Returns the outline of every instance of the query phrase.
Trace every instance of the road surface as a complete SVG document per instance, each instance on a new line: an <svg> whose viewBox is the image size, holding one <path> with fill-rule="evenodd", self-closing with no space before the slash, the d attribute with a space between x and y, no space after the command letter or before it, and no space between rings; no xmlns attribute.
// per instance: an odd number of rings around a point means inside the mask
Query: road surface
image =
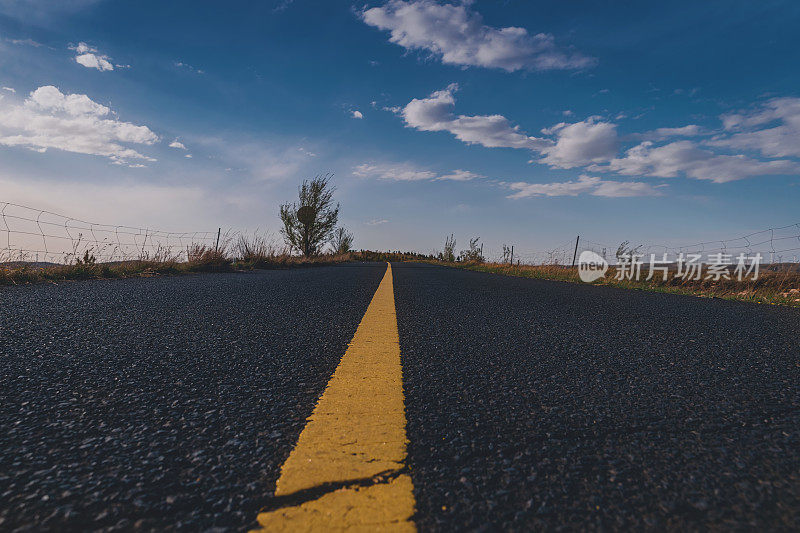
<svg viewBox="0 0 800 533"><path fill-rule="evenodd" d="M344 517L346 525L388 526L411 531L563 529L799 529L800 525L800 313L795 309L501 276L427 265L371 263L304 269L0 288L0 530L133 530L237 531L260 527L290 530Z"/></svg>

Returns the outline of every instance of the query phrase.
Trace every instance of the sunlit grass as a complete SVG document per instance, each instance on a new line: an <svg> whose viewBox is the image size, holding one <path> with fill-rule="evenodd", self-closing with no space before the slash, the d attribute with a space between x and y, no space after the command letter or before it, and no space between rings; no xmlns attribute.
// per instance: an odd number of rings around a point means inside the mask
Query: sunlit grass
<svg viewBox="0 0 800 533"><path fill-rule="evenodd" d="M733 279L723 279L716 281L710 279L686 280L675 276L671 271L665 281L659 271L651 280L645 280L646 269L643 273L641 281L614 279L617 274L616 268L612 266L603 278L592 283L597 285L680 294L748 301L761 303L787 305L800 307L800 272L787 270L772 271L762 270L757 280L747 278L740 281ZM577 269L558 265L543 265L535 266L492 263L440 263L460 268L522 277L582 283L578 275Z"/></svg>

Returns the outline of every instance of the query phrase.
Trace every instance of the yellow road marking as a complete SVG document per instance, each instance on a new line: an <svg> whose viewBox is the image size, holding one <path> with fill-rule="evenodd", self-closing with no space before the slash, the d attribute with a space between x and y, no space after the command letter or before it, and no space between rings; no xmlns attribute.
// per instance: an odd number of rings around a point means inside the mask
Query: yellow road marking
<svg viewBox="0 0 800 533"><path fill-rule="evenodd" d="M411 520L414 510L413 486L410 476L402 471L406 454L405 416L400 349L395 308L391 265L387 263L387 270L351 342L300 436L297 444L282 467L275 493L279 498L294 495L301 491L328 486L340 487L310 501L258 514L258 523L268 531L390 530L414 532L416 528Z"/></svg>

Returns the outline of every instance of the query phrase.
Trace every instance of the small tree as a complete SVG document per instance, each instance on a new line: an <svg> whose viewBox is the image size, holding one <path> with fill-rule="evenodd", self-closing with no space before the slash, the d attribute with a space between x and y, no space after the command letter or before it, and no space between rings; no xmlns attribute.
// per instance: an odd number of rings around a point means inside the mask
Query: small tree
<svg viewBox="0 0 800 533"><path fill-rule="evenodd" d="M480 237L473 238L475 239L470 239L469 244L469 249L461 251L461 260L463 261L483 263L484 259L482 255L481 250L478 244Z"/></svg>
<svg viewBox="0 0 800 533"><path fill-rule="evenodd" d="M354 237L352 233L348 231L343 227L339 227L334 231L331 243L336 254L345 254L350 252L353 243Z"/></svg>
<svg viewBox="0 0 800 533"><path fill-rule="evenodd" d="M330 185L331 173L308 180L304 180L302 184L298 189L299 201L291 204L284 204L280 206L280 217L283 224L281 231L288 246L299 251L305 256L309 257L319 253L322 245L331 238L332 233L338 219L339 204L333 205L333 193L336 189Z"/></svg>
<svg viewBox="0 0 800 533"><path fill-rule="evenodd" d="M446 262L455 262L455 249L456 241L453 234L448 237L446 237L446 243L445 241L444 251L441 256L441 259Z"/></svg>

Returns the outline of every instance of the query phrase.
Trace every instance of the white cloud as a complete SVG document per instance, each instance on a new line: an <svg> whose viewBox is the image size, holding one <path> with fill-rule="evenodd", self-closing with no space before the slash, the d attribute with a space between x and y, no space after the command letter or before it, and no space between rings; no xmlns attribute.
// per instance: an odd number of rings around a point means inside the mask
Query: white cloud
<svg viewBox="0 0 800 533"><path fill-rule="evenodd" d="M645 140L619 156L620 142L616 124L595 116L573 123L563 122L541 130L544 137L531 137L501 115L455 115L452 110L458 85L452 84L445 89L435 92L426 98L414 99L398 112L408 126L423 131L447 131L466 144L477 144L491 148L504 147L530 150L542 156L531 161L562 169L582 167L590 171L615 172L624 175L638 175L656 177L675 177L679 175L721 183L755 176L793 174L800 172L800 163L789 160L760 160L741 154L723 154L701 148L707 146L758 151L765 157L800 157L800 98L779 98L771 100L755 112L745 115L729 115L723 117L725 128L733 133L717 136L701 143L683 140L657 146L656 142L682 137L706 136L710 133L695 124L679 127L659 128L642 133L629 135L625 138ZM771 126L765 129L753 130L758 125Z"/></svg>
<svg viewBox="0 0 800 533"><path fill-rule="evenodd" d="M108 108L91 100L88 96L79 94L63 94L55 86L42 86L33 91L23 103L10 103L0 107L0 145L11 146L22 146L42 153L50 148L72 152L106 157L118 164L130 164L131 160L156 161L123 144L153 145L159 137L147 127L118 120Z"/></svg>
<svg viewBox="0 0 800 533"><path fill-rule="evenodd" d="M370 164L365 163L355 167L352 174L359 177L369 177L387 180L402 181L410 181L431 180L437 177L437 173L426 170L419 170L406 165L393 166Z"/></svg>
<svg viewBox="0 0 800 533"><path fill-rule="evenodd" d="M16 91L14 88L4 86L2 89L13 94L17 92Z"/></svg>
<svg viewBox="0 0 800 533"><path fill-rule="evenodd" d="M754 176L787 174L800 172L800 164L786 160L760 161L741 155L722 155L698 148L695 144L689 141L679 141L656 147L652 142L646 141L628 150L623 158L615 158L606 166L597 165L589 168L596 170L609 170L625 175L639 175L669 178L683 174L688 177L722 183Z"/></svg>
<svg viewBox="0 0 800 533"><path fill-rule="evenodd" d="M729 135L716 136L705 144L711 146L743 150L751 150L759 152L766 157L800 157L800 98L784 97L770 99L754 112L739 114L730 114L721 116L725 130L736 133ZM777 122L775 126L762 129L755 129L756 126L762 126Z"/></svg>
<svg viewBox="0 0 800 533"><path fill-rule="evenodd" d="M595 59L557 47L552 35L541 33L530 35L526 29L519 27L496 28L485 25L481 15L469 9L470 1L457 4L439 3L432 0L390 0L382 6L364 10L361 15L365 23L382 30L390 31L390 41L407 49L426 51L446 64L499 68L510 72L520 70L579 69L595 64Z"/></svg>
<svg viewBox="0 0 800 533"><path fill-rule="evenodd" d="M681 127L669 127L659 128L643 133L633 135L633 138L644 140L656 141L660 141L675 137L693 137L705 134L704 131L699 125L689 125Z"/></svg>
<svg viewBox="0 0 800 533"><path fill-rule="evenodd" d="M596 116L571 124L563 122L541 131L546 135L555 136L556 140L533 137L526 134L517 126L512 126L509 120L501 115L456 116L450 111L455 103L454 92L459 88L455 83L445 89L434 92L428 98L414 99L402 109L401 113L407 126L423 131L447 131L466 144L477 144L491 148L503 147L532 150L545 156L538 161L559 168L568 168L609 161L617 154L618 142L615 124L601 121Z"/></svg>
<svg viewBox="0 0 800 533"><path fill-rule="evenodd" d="M98 50L89 46L85 42L81 42L76 46L69 48L79 54L75 57L75 61L85 67L92 68L102 71L110 71L114 70L114 65L110 62L110 58L108 56L98 53Z"/></svg>
<svg viewBox="0 0 800 533"><path fill-rule="evenodd" d="M178 149L187 150L186 146L182 143L175 139L174 141L169 144L169 147Z"/></svg>
<svg viewBox="0 0 800 533"><path fill-rule="evenodd" d="M564 182L538 183L516 182L509 184L510 188L517 192L507 197L514 199L539 196L555 197L560 196L577 196L581 194L590 194L595 196L616 197L657 196L661 194L657 187L641 182L625 182L604 180L600 178L583 175L577 179Z"/></svg>
<svg viewBox="0 0 800 533"><path fill-rule="evenodd" d="M173 66L180 68L185 69L197 74L205 74L205 71L194 67L191 65L181 61L175 61Z"/></svg>
<svg viewBox="0 0 800 533"><path fill-rule="evenodd" d="M43 46L42 44L29 38L23 39L10 39L6 38L5 40L15 45L26 45L35 47L39 47Z"/></svg>
<svg viewBox="0 0 800 533"><path fill-rule="evenodd" d="M407 163L401 164L382 164L364 163L355 167L352 174L358 177L368 177L386 180L403 181L441 180L462 181L467 181L485 177L479 174L459 169L441 175L429 170L419 169Z"/></svg>
<svg viewBox="0 0 800 533"><path fill-rule="evenodd" d="M352 117L356 119L363 119L363 115L359 110L355 110L353 111L352 112Z"/></svg>
<svg viewBox="0 0 800 533"><path fill-rule="evenodd" d="M610 197L628 197L651 196L659 196L662 194L659 189L664 186L653 186L650 184L642 182L626 182L606 180L599 181L598 187L590 194L595 196Z"/></svg>
<svg viewBox="0 0 800 533"><path fill-rule="evenodd" d="M514 126L502 115L455 116L450 109L456 104L453 94L458 88L457 84L452 84L445 89L434 92L428 98L414 99L402 109L401 113L408 126L423 131L446 131L456 136L456 138L468 144L478 144L491 148L498 147L525 148L533 150L540 150L552 145L552 141L528 136L520 131L519 126Z"/></svg>
<svg viewBox="0 0 800 533"><path fill-rule="evenodd" d="M192 154L187 154L183 157L187 158L191 158L193 157Z"/></svg>
<svg viewBox="0 0 800 533"><path fill-rule="evenodd" d="M571 168L609 161L617 155L618 149L618 143L616 125L608 122L599 121L598 117L591 117L586 120L575 123L561 123L542 131L547 135L554 135L558 138L554 145L545 148L540 151L545 155L538 161L557 168Z"/></svg>
<svg viewBox="0 0 800 533"><path fill-rule="evenodd" d="M102 71L109 71L114 70L113 65L105 58L91 53L87 53L76 56L76 62L88 68L93 68Z"/></svg>
<svg viewBox="0 0 800 533"><path fill-rule="evenodd" d="M369 226L372 226L384 224L389 222L389 220L387 219L372 219L374 220L367 221L365 224Z"/></svg>
<svg viewBox="0 0 800 533"><path fill-rule="evenodd" d="M485 176L475 173L468 171L457 169L448 174L442 175L435 179L440 180L465 181L471 180L485 177Z"/></svg>

